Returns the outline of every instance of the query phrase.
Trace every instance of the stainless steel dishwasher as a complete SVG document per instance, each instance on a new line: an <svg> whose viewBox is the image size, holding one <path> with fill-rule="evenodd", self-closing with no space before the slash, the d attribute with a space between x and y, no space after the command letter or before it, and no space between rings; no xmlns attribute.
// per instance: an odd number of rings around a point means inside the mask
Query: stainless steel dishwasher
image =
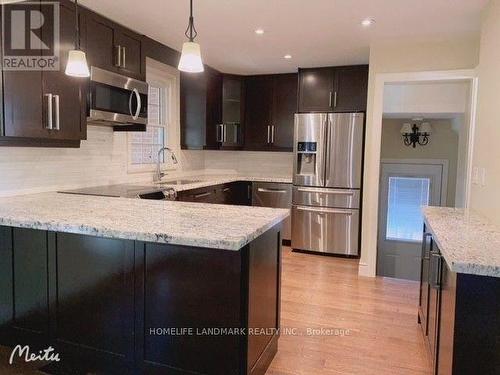
<svg viewBox="0 0 500 375"><path fill-rule="evenodd" d="M291 209L292 203L292 184L280 183L258 183L254 182L252 192L252 205L255 206L277 208L282 208ZM291 217L288 217L284 222L282 238L287 241L291 240Z"/></svg>

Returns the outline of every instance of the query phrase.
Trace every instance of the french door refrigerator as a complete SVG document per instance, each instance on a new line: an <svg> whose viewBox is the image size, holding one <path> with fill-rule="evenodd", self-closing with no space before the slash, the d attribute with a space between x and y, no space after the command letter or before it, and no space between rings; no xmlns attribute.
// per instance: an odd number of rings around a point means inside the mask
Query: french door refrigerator
<svg viewBox="0 0 500 375"><path fill-rule="evenodd" d="M295 114L294 145L294 160L292 220L292 248L302 250L324 253L354 256L359 256L360 209L363 150L364 113L311 113L311 114Z"/></svg>

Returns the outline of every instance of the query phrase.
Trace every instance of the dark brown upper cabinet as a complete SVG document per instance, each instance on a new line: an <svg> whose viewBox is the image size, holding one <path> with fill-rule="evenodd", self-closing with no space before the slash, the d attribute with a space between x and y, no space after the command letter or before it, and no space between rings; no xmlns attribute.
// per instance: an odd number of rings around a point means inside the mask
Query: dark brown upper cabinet
<svg viewBox="0 0 500 375"><path fill-rule="evenodd" d="M120 74L141 80L145 80L145 59L142 55L142 37L138 34L119 25L93 12L87 11L85 21L86 46L89 65L97 67Z"/></svg>
<svg viewBox="0 0 500 375"><path fill-rule="evenodd" d="M299 112L361 112L366 111L367 99L368 77L368 65L357 65L355 66L349 66L318 68L299 69Z"/></svg>
<svg viewBox="0 0 500 375"><path fill-rule="evenodd" d="M237 96L234 91L235 87L242 91L242 78L237 76L225 75L207 66L204 73L181 73L180 88L181 136L181 148L186 149L207 149L211 150L230 149L240 149L242 141L240 117L243 111L242 96L241 92Z"/></svg>
<svg viewBox="0 0 500 375"><path fill-rule="evenodd" d="M280 151L291 151L293 144L293 135L294 117L297 107L297 74L280 74L276 75L270 75L252 76L246 77L245 124L245 150L251 150Z"/></svg>
<svg viewBox="0 0 500 375"><path fill-rule="evenodd" d="M3 71L3 92L4 110L3 127L0 139L0 144L4 145L59 146L78 147L81 139L86 139L86 89L88 80L66 76L64 72L67 61L68 51L74 48L75 26L74 4L70 1L59 0L60 12L60 70L20 71ZM41 6L40 8L45 20L41 33L53 33L53 9ZM39 55L48 54L44 51L39 51ZM6 5L4 10L8 10L10 5Z"/></svg>
<svg viewBox="0 0 500 375"><path fill-rule="evenodd" d="M246 92L245 101L245 150L261 150L269 148L270 144L270 127L272 122L273 94L274 78L270 75L263 75L259 76L250 76L245 79Z"/></svg>

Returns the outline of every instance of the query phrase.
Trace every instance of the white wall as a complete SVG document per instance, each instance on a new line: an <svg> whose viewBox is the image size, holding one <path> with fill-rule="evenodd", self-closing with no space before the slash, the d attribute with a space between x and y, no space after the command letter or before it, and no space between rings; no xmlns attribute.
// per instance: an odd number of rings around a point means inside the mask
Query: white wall
<svg viewBox="0 0 500 375"><path fill-rule="evenodd" d="M363 195L363 210L362 219L363 223L361 253L359 273L366 276L375 276L376 267L378 208L378 188L374 188L379 182L381 135L381 122L379 117L382 113L377 113L375 104L375 95L377 84L377 76L382 73L395 73L466 69L473 69L477 65L479 54L478 38L471 37L461 39L451 40L413 41L409 40L389 42L372 43L370 50L370 64L366 133L364 185L369 188L365 189Z"/></svg>
<svg viewBox="0 0 500 375"><path fill-rule="evenodd" d="M384 115L400 114L407 113L438 114L447 113L451 114L456 113L465 113L468 105L468 100L469 86L468 82L454 82L440 83L434 82L432 83L418 83L392 84L386 85L384 93Z"/></svg>
<svg viewBox="0 0 500 375"><path fill-rule="evenodd" d="M485 169L485 184L473 184L471 194L471 207L486 216L496 224L500 224L500 201L499 197L500 187L500 148L497 143L500 138L500 118L499 114L500 100L500 0L490 0L489 4L485 10L483 15L481 45L480 62L478 69L479 77L479 90L477 119L474 146L473 166Z"/></svg>

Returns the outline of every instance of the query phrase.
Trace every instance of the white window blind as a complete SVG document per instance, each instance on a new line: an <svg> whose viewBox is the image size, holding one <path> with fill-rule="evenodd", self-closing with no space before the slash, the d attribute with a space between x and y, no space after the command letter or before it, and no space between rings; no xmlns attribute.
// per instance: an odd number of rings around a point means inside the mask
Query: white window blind
<svg viewBox="0 0 500 375"><path fill-rule="evenodd" d="M429 204L430 185L430 178L389 177L387 222L386 235L386 240L421 241L422 236L423 220L421 210L421 206L425 206Z"/></svg>
<svg viewBox="0 0 500 375"><path fill-rule="evenodd" d="M166 104L165 95L166 89L158 85L150 84L149 88L148 103L148 123L146 132L136 132L131 135L131 163L134 165L149 164L153 164L157 163L158 151L165 146L167 141L166 136L166 129L167 125L166 120ZM162 153L160 162L164 163L164 157Z"/></svg>

